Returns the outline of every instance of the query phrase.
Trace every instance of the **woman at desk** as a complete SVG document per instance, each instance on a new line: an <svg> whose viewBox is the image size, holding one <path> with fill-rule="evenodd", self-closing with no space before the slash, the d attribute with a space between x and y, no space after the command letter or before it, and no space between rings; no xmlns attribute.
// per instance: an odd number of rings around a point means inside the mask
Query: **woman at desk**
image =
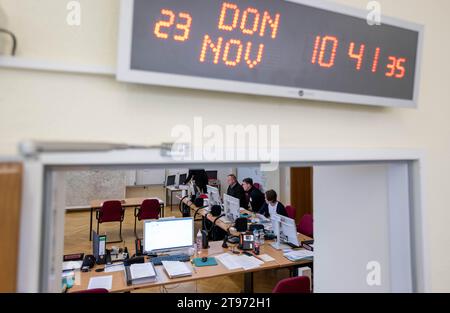
<svg viewBox="0 0 450 313"><path fill-rule="evenodd" d="M288 217L288 215L284 205L281 202L277 201L277 193L273 190L268 190L265 194L266 201L261 208L259 212L261 214L268 218L273 214L277 214Z"/></svg>

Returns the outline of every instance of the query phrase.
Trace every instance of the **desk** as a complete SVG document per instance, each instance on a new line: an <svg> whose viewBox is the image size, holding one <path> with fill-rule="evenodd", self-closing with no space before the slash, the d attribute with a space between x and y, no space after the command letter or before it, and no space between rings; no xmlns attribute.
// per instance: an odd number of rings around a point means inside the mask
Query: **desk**
<svg viewBox="0 0 450 313"><path fill-rule="evenodd" d="M145 199L155 199L159 201L161 209L161 217L164 217L164 203L161 199L155 198L130 198L126 199L123 199L118 201L122 201L122 206L124 209L132 207L136 207L140 206ZM92 234L93 214L94 210L98 209L102 207L102 203L106 201L112 200L114 199L111 199L107 200L94 200L90 202L90 229L89 238L90 242L92 239Z"/></svg>
<svg viewBox="0 0 450 313"><path fill-rule="evenodd" d="M310 261L306 260L296 262L292 262L285 258L282 251L278 251L271 247L269 241L261 247L261 254L268 254L276 260L270 262L266 262L259 267L248 270L241 269L229 270L219 261L217 266L203 267L194 267L193 276L170 279L165 272L162 266L154 266L158 277L155 282L144 284L127 286L124 271L109 273L102 272L98 274L94 269L104 267L96 265L90 272L80 273L80 283L69 290L69 292L73 292L87 289L91 277L106 276L112 275L113 279L111 292L127 292L140 289L195 281L209 278L225 276L232 274L239 274L241 273L245 275L245 280L244 291L249 293L253 292L253 273L271 269L275 269L299 266L310 263ZM222 248L222 240L215 242L210 242L210 248L206 250L202 250L200 257L207 256L216 256L230 250L230 248L226 249Z"/></svg>
<svg viewBox="0 0 450 313"><path fill-rule="evenodd" d="M172 212L173 209L173 193L176 192L181 192L183 189L178 188L174 186L167 186L166 189L166 204L167 202L170 206ZM168 199L168 194L170 191L170 203Z"/></svg>

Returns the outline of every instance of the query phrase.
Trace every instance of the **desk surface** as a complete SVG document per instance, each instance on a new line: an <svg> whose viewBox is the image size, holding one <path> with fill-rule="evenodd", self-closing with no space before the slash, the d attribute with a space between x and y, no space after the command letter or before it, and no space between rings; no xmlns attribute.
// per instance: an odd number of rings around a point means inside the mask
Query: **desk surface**
<svg viewBox="0 0 450 313"><path fill-rule="evenodd" d="M154 197L149 198L147 197L138 197L140 198L136 198L116 199L112 199L92 200L90 203L90 207L93 208L100 208L102 207L102 203L106 201L117 200L122 201L122 206L125 207L129 207L140 206L144 200L149 199L154 199L158 200L160 204L164 204L164 201L158 198Z"/></svg>
<svg viewBox="0 0 450 313"><path fill-rule="evenodd" d="M310 261L306 260L295 262L290 261L283 256L283 252L277 250L270 246L270 242L266 242L261 248L261 254L268 254L276 260L269 262L265 262L259 267L248 270L241 269L229 270L219 261L217 266L200 267L196 267L192 265L194 270L192 276L170 279L163 268L163 266L154 266L157 273L157 279L155 282L138 285L127 286L124 271L109 273L102 272L100 273L95 272L95 268L102 268L104 265L96 266L89 272L80 274L80 283L72 288L69 292L73 292L87 289L90 278L104 276L113 276L111 292L123 292L146 288L156 287L164 285L176 284L210 278L242 273L256 272L270 269L281 268L310 263ZM231 243L227 249L222 248L222 241L217 242L210 242L210 248L201 252L198 257L210 256L213 257L231 250ZM305 235L300 238L307 238ZM197 257L195 254L192 258ZM146 259L146 262L150 261Z"/></svg>

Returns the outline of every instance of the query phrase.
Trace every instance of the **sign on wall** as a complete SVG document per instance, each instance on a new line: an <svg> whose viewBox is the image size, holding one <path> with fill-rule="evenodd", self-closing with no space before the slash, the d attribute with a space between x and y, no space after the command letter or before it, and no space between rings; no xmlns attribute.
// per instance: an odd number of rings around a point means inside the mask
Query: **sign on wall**
<svg viewBox="0 0 450 313"><path fill-rule="evenodd" d="M417 96L422 26L383 17L382 25L369 25L366 20L368 12L352 9L327 2L303 0L288 1L276 0L221 1L217 0L122 0L118 69L118 79L122 81L160 85L328 101L388 106L416 106Z"/></svg>

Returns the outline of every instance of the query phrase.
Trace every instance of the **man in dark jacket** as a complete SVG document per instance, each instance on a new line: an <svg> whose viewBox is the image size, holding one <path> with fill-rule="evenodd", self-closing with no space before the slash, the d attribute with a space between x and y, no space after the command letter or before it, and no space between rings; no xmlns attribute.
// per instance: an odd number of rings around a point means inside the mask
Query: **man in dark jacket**
<svg viewBox="0 0 450 313"><path fill-rule="evenodd" d="M277 195L275 191L273 190L269 190L265 193L266 201L266 202L262 207L259 212L261 214L268 218L273 214L277 214L288 217L287 211L282 203L277 201Z"/></svg>
<svg viewBox="0 0 450 313"><path fill-rule="evenodd" d="M188 176L185 181L184 184L188 184L192 179L195 181L195 185L199 188L201 193L205 193L207 192L208 178L206 171L203 169L193 169L189 170Z"/></svg>
<svg viewBox="0 0 450 313"><path fill-rule="evenodd" d="M250 205L253 212L257 212L261 209L265 202L265 197L263 193L253 185L253 180L250 178L245 178L243 181L242 185L246 194L246 204L245 208L247 209Z"/></svg>
<svg viewBox="0 0 450 313"><path fill-rule="evenodd" d="M245 192L242 186L239 184L235 175L232 174L227 176L227 181L229 185L228 189L227 190L227 195L231 196L240 200L240 205L242 208L246 208L246 201Z"/></svg>

